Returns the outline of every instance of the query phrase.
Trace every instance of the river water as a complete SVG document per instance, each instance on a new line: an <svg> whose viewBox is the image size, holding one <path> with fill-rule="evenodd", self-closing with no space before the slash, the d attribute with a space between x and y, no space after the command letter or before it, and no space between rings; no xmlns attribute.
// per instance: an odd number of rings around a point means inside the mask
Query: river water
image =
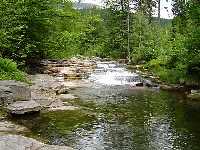
<svg viewBox="0 0 200 150"><path fill-rule="evenodd" d="M143 79L138 75L125 69L125 67L113 63L103 62L105 63L99 62L96 71L90 75L89 79L82 82L89 84L87 86L76 88L71 92L80 97L80 100L76 100L70 101L71 104L79 106L83 109L75 111L67 111L43 113L39 116L28 118L22 118L21 123L27 126L31 131L31 135L29 132L27 135L41 139L51 144L66 145L79 150L200 150L200 107L198 103L188 103L188 100L178 93L171 93L157 89L159 88L135 87L137 83L143 82Z"/></svg>

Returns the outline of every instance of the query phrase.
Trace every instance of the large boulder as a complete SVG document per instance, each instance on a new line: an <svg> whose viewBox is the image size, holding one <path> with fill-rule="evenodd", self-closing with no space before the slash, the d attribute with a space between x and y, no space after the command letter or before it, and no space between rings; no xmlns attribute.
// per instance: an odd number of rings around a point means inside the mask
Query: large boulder
<svg viewBox="0 0 200 150"><path fill-rule="evenodd" d="M0 105L4 106L9 104L12 103L13 103L14 99L14 93L13 95L12 91L10 87L0 86Z"/></svg>
<svg viewBox="0 0 200 150"><path fill-rule="evenodd" d="M16 135L2 135L4 136L0 136L0 149L5 150L73 150L72 148L64 146L49 145L45 144L33 139L22 136Z"/></svg>
<svg viewBox="0 0 200 150"><path fill-rule="evenodd" d="M1 103L0 101L1 105L3 103L7 104L5 103L11 103L13 101L19 101L30 100L31 96L31 91L28 84L17 81L11 80L4 80L0 81L0 97Z"/></svg>
<svg viewBox="0 0 200 150"><path fill-rule="evenodd" d="M38 112L42 109L41 105L36 102L32 100L28 101L18 101L11 104L6 107L7 111L12 114L16 114L18 115L28 113L34 112Z"/></svg>

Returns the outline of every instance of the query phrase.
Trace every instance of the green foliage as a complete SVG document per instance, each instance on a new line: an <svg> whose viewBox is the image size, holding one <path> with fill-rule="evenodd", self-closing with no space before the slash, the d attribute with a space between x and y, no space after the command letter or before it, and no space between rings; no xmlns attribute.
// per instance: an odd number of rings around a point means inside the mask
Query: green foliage
<svg viewBox="0 0 200 150"><path fill-rule="evenodd" d="M23 81L27 82L26 76L25 73L24 73L18 69L17 68L17 64L11 60L10 59L6 59L0 58L0 80L14 80Z"/></svg>
<svg viewBox="0 0 200 150"><path fill-rule="evenodd" d="M192 58L189 62L187 67L188 75L189 75L195 78L195 79L199 79L200 75L200 54L198 53L197 55Z"/></svg>
<svg viewBox="0 0 200 150"><path fill-rule="evenodd" d="M53 58L67 58L72 56L79 55L119 58L127 58L131 57L132 63L136 63L145 62L147 67L152 70L164 80L175 82L189 77L196 80L200 80L200 55L199 57L200 49L199 39L200 37L200 6L197 0L192 1L178 0L173 0L173 11L175 16L172 21L161 19L159 23L157 19L152 19L152 15L158 1L156 0L133 0L135 5L130 7L130 1L107 0L105 9L92 8L83 10L74 9L72 3L68 1L54 0L45 1L39 0L28 0L24 1L2 0L0 3L0 56L12 59L20 64L29 63L32 59ZM2 73L1 78L11 78L9 74ZM3 72L11 72L5 71L5 67ZM128 52L129 47L130 51Z"/></svg>
<svg viewBox="0 0 200 150"><path fill-rule="evenodd" d="M137 63L142 60L148 61L152 59L156 56L154 44L153 29L151 23L150 25L148 19L143 13L139 12L133 15L131 33L131 41L132 61L135 63Z"/></svg>
<svg viewBox="0 0 200 150"><path fill-rule="evenodd" d="M19 63L31 57L44 57L45 49L45 39L49 34L51 26L50 16L54 16L54 12L52 15L52 8L49 3L54 4L53 0L51 1L46 1L30 0L22 1L4 0L0 2L0 22L1 20L0 32L1 36L0 37L1 45L0 43L1 55L4 57L8 57L17 60Z"/></svg>

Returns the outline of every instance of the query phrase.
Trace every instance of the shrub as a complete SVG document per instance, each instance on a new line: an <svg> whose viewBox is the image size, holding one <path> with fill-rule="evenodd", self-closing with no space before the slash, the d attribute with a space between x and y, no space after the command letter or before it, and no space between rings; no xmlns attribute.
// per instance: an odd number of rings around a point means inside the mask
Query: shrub
<svg viewBox="0 0 200 150"><path fill-rule="evenodd" d="M27 82L28 81L26 77L26 74L18 69L17 66L17 64L11 60L10 59L6 59L0 58L0 80L14 80Z"/></svg>
<svg viewBox="0 0 200 150"><path fill-rule="evenodd" d="M195 78L196 79L200 79L200 54L195 56L189 61L187 68L187 74Z"/></svg>

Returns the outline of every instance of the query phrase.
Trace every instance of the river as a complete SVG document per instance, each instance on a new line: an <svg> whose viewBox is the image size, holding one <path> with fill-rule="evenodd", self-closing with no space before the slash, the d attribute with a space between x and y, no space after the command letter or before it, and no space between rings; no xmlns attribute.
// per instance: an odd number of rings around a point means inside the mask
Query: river
<svg viewBox="0 0 200 150"><path fill-rule="evenodd" d="M56 112L42 113L38 116L21 118L18 122L28 127L32 131L26 135L40 139L51 144L65 145L70 146L78 150L200 150L200 107L198 103L188 103L185 97L178 93L172 93L159 90L159 88L136 87L135 85L143 81L141 77L133 72L128 71L125 67L111 62L99 62L95 71L90 76L88 79L82 80L87 86L76 88L71 91L74 94L81 98L78 100L72 100L68 102L78 106L82 109L74 111L60 111Z"/></svg>

